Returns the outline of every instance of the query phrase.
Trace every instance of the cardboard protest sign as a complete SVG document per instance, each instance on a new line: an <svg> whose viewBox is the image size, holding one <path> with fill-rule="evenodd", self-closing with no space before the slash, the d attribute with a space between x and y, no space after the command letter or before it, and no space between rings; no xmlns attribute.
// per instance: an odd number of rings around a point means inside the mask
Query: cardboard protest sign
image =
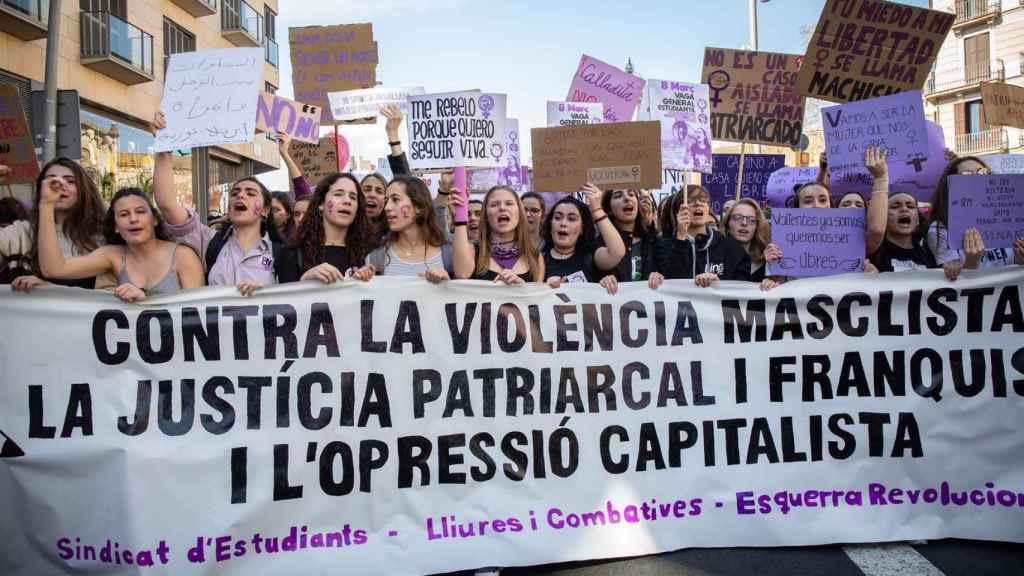
<svg viewBox="0 0 1024 576"><path fill-rule="evenodd" d="M261 80L263 56L261 48L230 48L195 52L184 52L171 55L168 63L161 108L166 118L167 128L156 131L155 150L159 152L221 144L250 143L255 133L256 106L262 86Z"/></svg>
<svg viewBox="0 0 1024 576"><path fill-rule="evenodd" d="M273 94L262 92L257 100L256 117L256 130L263 132L284 132L290 135L296 141L315 143L319 141L319 130L321 114L319 108L291 100Z"/></svg>
<svg viewBox="0 0 1024 576"><path fill-rule="evenodd" d="M705 49L701 82L709 87L711 110L711 130L714 139L737 142L755 143L793 147L799 145L802 133L805 99L795 91L796 74L801 68L802 56L797 55L710 48Z"/></svg>
<svg viewBox="0 0 1024 576"><path fill-rule="evenodd" d="M702 176L702 185L709 191L712 201L712 212L720 213L723 203L736 197L737 182L739 178L740 154L713 154L713 174ZM760 203L764 203L768 179L773 172L785 166L785 156L780 154L745 154L744 159L743 179L740 188L740 196L754 199Z"/></svg>
<svg viewBox="0 0 1024 576"><path fill-rule="evenodd" d="M985 83L980 86L983 103L983 110L987 124L998 126L1006 126L1024 129L1024 87L1003 83Z"/></svg>
<svg viewBox="0 0 1024 576"><path fill-rule="evenodd" d="M662 184L660 133L660 122L642 122L614 123L531 129L534 190L541 192L560 192L578 190L588 181L602 188L659 188Z"/></svg>
<svg viewBox="0 0 1024 576"><path fill-rule="evenodd" d="M39 167L32 138L17 87L10 84L0 83L0 164L7 166L11 171L3 182L9 184L34 182L39 172Z"/></svg>
<svg viewBox="0 0 1024 576"><path fill-rule="evenodd" d="M949 236L951 246L958 247L967 229L978 228L987 249L1000 248L1011 248L1015 239L1024 237L1024 174L1003 174L983 176L949 176Z"/></svg>
<svg viewBox="0 0 1024 576"><path fill-rule="evenodd" d="M841 209L787 208L775 208L770 213L772 240L782 251L783 257L769 266L771 274L798 277L825 276L862 271L865 254L866 213L864 209L850 208Z"/></svg>
<svg viewBox="0 0 1024 576"><path fill-rule="evenodd" d="M925 160L917 159L905 162L889 163L890 193L909 193L922 202L929 202L948 162L945 158L945 142L942 127L932 121L926 121L928 148ZM843 172L830 171L830 188L833 198L837 199L843 194L853 191L861 193L866 198L870 196L873 179L862 165Z"/></svg>
<svg viewBox="0 0 1024 576"><path fill-rule="evenodd" d="M1024 154L990 154L979 157L985 161L991 169L993 174L1024 174Z"/></svg>
<svg viewBox="0 0 1024 576"><path fill-rule="evenodd" d="M799 74L796 86L798 92L805 96L837 102L847 102L872 98L922 88L943 43L956 17L955 13L932 10L876 0L827 0L807 49L804 65Z"/></svg>
<svg viewBox="0 0 1024 576"><path fill-rule="evenodd" d="M646 88L649 104L648 119L659 121L662 126L662 159L664 168L711 173L712 167L712 153L709 103L708 98L709 91L706 85L672 81L649 79Z"/></svg>
<svg viewBox="0 0 1024 576"><path fill-rule="evenodd" d="M410 115L406 118L409 140L409 161L411 169L449 168L458 166L471 167L496 167L504 165L506 130L506 96L502 94L488 94L472 91L414 95L409 96Z"/></svg>
<svg viewBox="0 0 1024 576"><path fill-rule="evenodd" d="M563 102L547 101L547 127L601 123L604 121L603 116L604 104L600 102Z"/></svg>
<svg viewBox="0 0 1024 576"><path fill-rule="evenodd" d="M408 96L413 95L421 95L425 90L421 87L397 88L389 88L378 87L372 88L328 93L333 121L345 121L378 116L381 108L391 105L398 106L402 111L404 115L408 116Z"/></svg>
<svg viewBox="0 0 1024 576"><path fill-rule="evenodd" d="M643 79L625 72L613 66L584 54L572 80L566 100L570 102L583 102L588 103L599 102L604 105L604 122L626 122L631 121L639 103L644 85Z"/></svg>
<svg viewBox="0 0 1024 576"><path fill-rule="evenodd" d="M336 141L332 135L320 137L317 144L312 144L301 142L293 143L291 147L291 155L311 187L315 187L323 177L334 172L338 171L339 161Z"/></svg>
<svg viewBox="0 0 1024 576"><path fill-rule="evenodd" d="M333 122L328 97L328 93L374 87L376 83L376 68L378 61L378 49L373 37L372 23L359 24L289 28L289 40L295 100L320 107L323 123Z"/></svg>
<svg viewBox="0 0 1024 576"><path fill-rule="evenodd" d="M780 168L771 173L766 184L765 200L771 208L785 208L788 200L794 195L796 189L804 184L816 181L820 169L817 165L812 167L786 167Z"/></svg>
<svg viewBox="0 0 1024 576"><path fill-rule="evenodd" d="M888 149L888 164L922 162L929 156L928 135L921 94L917 90L898 93L869 100L856 101L841 105L822 108L821 112L829 167L832 172L839 174L855 170L864 165L865 149L870 146Z"/></svg>

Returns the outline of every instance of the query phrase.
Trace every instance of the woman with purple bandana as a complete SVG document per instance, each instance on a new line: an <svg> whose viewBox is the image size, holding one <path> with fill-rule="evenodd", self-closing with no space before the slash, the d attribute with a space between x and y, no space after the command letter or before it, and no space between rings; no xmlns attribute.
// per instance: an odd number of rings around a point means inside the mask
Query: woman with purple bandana
<svg viewBox="0 0 1024 576"><path fill-rule="evenodd" d="M484 215L480 222L479 247L475 248L470 242L464 223L456 222L454 241L454 267L456 277L462 279L468 278L490 280L507 284L521 284L525 282L542 282L544 277L544 262L530 238L524 207L518 194L503 185L489 189L483 200Z"/></svg>

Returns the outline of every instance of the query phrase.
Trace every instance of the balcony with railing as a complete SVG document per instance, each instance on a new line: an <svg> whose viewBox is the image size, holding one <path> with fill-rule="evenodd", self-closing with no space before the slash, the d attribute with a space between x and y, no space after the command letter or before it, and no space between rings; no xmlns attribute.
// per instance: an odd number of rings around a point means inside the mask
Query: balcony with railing
<svg viewBox="0 0 1024 576"><path fill-rule="evenodd" d="M276 68L279 66L279 47L275 40L266 36L264 38L264 45L265 61Z"/></svg>
<svg viewBox="0 0 1024 576"><path fill-rule="evenodd" d="M47 36L49 8L49 0L0 0L0 30L26 41L41 39Z"/></svg>
<svg viewBox="0 0 1024 576"><path fill-rule="evenodd" d="M969 133L956 136L955 151L959 156L971 155L975 155L987 153L1004 153L1008 152L1009 146L1009 140L1006 128L997 128L984 131Z"/></svg>
<svg viewBox="0 0 1024 576"><path fill-rule="evenodd" d="M222 22L222 36L237 46L244 47L261 47L263 38L263 16L244 0L222 0L221 18Z"/></svg>
<svg viewBox="0 0 1024 576"><path fill-rule="evenodd" d="M925 86L925 94L926 98L932 98L965 92L979 88L981 83L991 81L1002 82L1005 78L1005 63L1000 59L993 64L989 62L975 63L965 66L962 75L937 81L934 72L930 75Z"/></svg>
<svg viewBox="0 0 1024 576"><path fill-rule="evenodd" d="M955 31L961 28L979 24L995 22L1000 16L1002 9L1001 0L957 0L955 4L955 9L956 17L954 21L952 29Z"/></svg>
<svg viewBox="0 0 1024 576"><path fill-rule="evenodd" d="M81 61L83 65L130 85L154 80L153 67L153 36L107 11L82 11L80 15L81 41Z"/></svg>
<svg viewBox="0 0 1024 576"><path fill-rule="evenodd" d="M194 17L201 17L216 14L217 10L217 0L172 0L172 2L180 7Z"/></svg>

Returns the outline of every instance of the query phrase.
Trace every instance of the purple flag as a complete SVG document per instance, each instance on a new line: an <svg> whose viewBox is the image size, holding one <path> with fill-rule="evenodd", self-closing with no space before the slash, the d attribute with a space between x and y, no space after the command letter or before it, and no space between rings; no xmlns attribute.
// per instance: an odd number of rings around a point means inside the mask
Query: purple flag
<svg viewBox="0 0 1024 576"><path fill-rule="evenodd" d="M965 231L969 228L978 228L987 249L1012 247L1014 240L1024 236L1024 175L1017 174L982 176L950 176L949 181L949 237L951 247L959 247Z"/></svg>
<svg viewBox="0 0 1024 576"><path fill-rule="evenodd" d="M865 254L865 240L866 214L864 209L774 208L771 214L772 241L782 250L783 257L770 267L769 273L794 277L826 276L862 271Z"/></svg>

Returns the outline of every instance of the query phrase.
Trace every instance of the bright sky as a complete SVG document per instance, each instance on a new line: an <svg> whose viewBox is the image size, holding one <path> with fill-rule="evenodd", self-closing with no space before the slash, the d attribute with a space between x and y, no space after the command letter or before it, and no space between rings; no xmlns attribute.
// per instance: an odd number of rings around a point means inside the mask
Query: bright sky
<svg viewBox="0 0 1024 576"><path fill-rule="evenodd" d="M475 89L508 94L508 117L519 118L525 165L531 159L529 128L546 126L546 101L564 100L582 52L622 68L631 57L637 74L646 78L699 82L704 47L749 48L748 0L637 0L630 2L603 0L280 0L276 34L280 48L281 96L292 97L288 27L372 22L379 51L377 78L385 86L423 86L428 93ZM815 26L825 0L773 0L758 3L759 50L803 54L807 44L801 28ZM388 152L382 121L373 126L344 126L339 129L349 139L353 153L374 161ZM287 189L286 172L279 170L260 177L271 189ZM928 0L902 0L902 3L928 7Z"/></svg>

